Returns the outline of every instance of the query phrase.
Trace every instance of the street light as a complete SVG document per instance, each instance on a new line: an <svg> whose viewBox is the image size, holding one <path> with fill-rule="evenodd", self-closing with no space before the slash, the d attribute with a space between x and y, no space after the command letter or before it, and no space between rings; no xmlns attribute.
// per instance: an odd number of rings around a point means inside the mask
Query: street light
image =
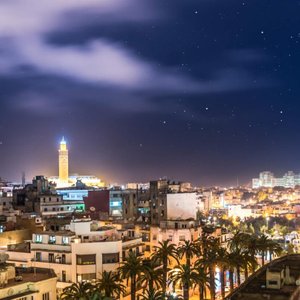
<svg viewBox="0 0 300 300"><path fill-rule="evenodd" d="M269 215L266 219L267 223L267 230L269 230L269 222L270 218Z"/></svg>

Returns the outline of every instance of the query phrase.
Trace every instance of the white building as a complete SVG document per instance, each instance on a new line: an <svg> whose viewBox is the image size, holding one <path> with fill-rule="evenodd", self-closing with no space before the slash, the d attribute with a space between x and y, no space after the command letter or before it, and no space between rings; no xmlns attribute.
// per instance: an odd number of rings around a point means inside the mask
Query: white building
<svg viewBox="0 0 300 300"><path fill-rule="evenodd" d="M12 266L3 266L0 271L0 299L4 299L11 300L9 299L24 300L57 300L56 289L56 283L57 279L55 274L52 270L48 269L34 268L16 268Z"/></svg>
<svg viewBox="0 0 300 300"><path fill-rule="evenodd" d="M8 251L9 261L19 266L32 266L53 269L58 278L57 288L59 292L64 288L74 282L79 282L83 280L90 280L100 278L102 271L114 271L119 267L123 255L126 256L126 251L133 251L140 252L142 244L141 238L129 238L119 233L115 227L99 226L99 223L91 221L90 219L80 219L78 220L73 220L70 225L70 231L34 233L30 244L29 251L22 251L15 247L9 247Z"/></svg>
<svg viewBox="0 0 300 300"><path fill-rule="evenodd" d="M83 200L64 200L62 195L56 194L51 194L47 195L40 195L40 212L42 216L51 216L68 214L72 213L76 211L84 211L85 208Z"/></svg>
<svg viewBox="0 0 300 300"><path fill-rule="evenodd" d="M167 207L167 220L174 220L179 219L183 220L190 219L196 219L197 211L204 211L204 202L201 201L201 197L195 192L191 193L173 193L167 194L166 209Z"/></svg>
<svg viewBox="0 0 300 300"><path fill-rule="evenodd" d="M265 188L272 188L278 186L278 187L291 188L295 188L295 186L300 185L300 174L296 174L292 171L287 172L284 176L280 178L276 178L273 173L272 173L268 171L264 171L266 172L262 172L259 174L259 178L256 178L252 179L252 187L255 189L264 187Z"/></svg>
<svg viewBox="0 0 300 300"><path fill-rule="evenodd" d="M228 212L228 217L231 218L237 218L237 217L243 220L247 218L255 216L251 208L245 208L240 205L229 205L227 206Z"/></svg>

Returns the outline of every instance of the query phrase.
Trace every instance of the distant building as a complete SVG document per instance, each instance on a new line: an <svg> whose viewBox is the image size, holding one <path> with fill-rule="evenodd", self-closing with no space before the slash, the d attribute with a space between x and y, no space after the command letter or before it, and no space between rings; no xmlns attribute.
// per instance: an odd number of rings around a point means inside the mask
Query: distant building
<svg viewBox="0 0 300 300"><path fill-rule="evenodd" d="M252 179L252 188L256 189L261 188L269 188L278 187L291 188L295 188L295 186L300 185L300 174L296 174L292 171L287 172L284 176L280 178L276 178L273 173L268 171L264 171L259 174L259 178L256 178Z"/></svg>
<svg viewBox="0 0 300 300"><path fill-rule="evenodd" d="M63 185L63 183L68 184L69 172L68 151L66 142L64 138L65 137L63 137L60 143L59 154L59 180Z"/></svg>
<svg viewBox="0 0 300 300"><path fill-rule="evenodd" d="M139 189L145 190L149 189L149 183L127 183L126 185L126 189L136 189L134 190Z"/></svg>
<svg viewBox="0 0 300 300"><path fill-rule="evenodd" d="M66 140L63 137L60 143L59 149L58 152L59 153L58 158L59 176L53 176L49 177L49 181L55 184L59 188L63 187L67 188L65 187L75 186L78 181L87 186L94 187L104 187L105 184L100 179L95 176L91 175L69 175L69 158L67 144Z"/></svg>
<svg viewBox="0 0 300 300"><path fill-rule="evenodd" d="M195 220L198 211L204 210L204 205L199 196L196 192L191 192L191 187L189 184L171 181L163 179L164 180L150 181L150 193L149 197L150 201L150 216L152 225L159 225L161 221L180 219L182 220L191 218Z"/></svg>
<svg viewBox="0 0 300 300"><path fill-rule="evenodd" d="M68 214L72 213L76 211L84 211L84 205L83 198L77 199L64 199L62 195L58 193L54 190L50 186L47 179L43 176L37 176L33 179L32 184L27 184L24 188L15 190L13 192L13 196L12 205L14 209L19 210L23 212L30 213L34 212L43 216L52 216Z"/></svg>

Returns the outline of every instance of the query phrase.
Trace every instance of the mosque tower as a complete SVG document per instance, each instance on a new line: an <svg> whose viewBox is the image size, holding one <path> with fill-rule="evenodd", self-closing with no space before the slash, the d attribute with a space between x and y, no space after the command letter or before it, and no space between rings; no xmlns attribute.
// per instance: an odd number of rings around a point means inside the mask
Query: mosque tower
<svg viewBox="0 0 300 300"><path fill-rule="evenodd" d="M68 153L67 144L66 142L64 138L65 137L63 137L60 143L60 147L58 151L59 153L59 181L62 182L67 183L68 181L69 176Z"/></svg>

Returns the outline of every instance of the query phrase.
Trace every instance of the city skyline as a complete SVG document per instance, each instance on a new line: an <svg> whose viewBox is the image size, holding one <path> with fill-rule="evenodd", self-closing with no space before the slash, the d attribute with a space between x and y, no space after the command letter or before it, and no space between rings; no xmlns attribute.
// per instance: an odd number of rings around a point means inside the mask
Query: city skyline
<svg viewBox="0 0 300 300"><path fill-rule="evenodd" d="M117 0L105 1L67 1L59 5L47 0L42 4L32 0L18 1L13 0L0 2L0 101L2 113L0 123L0 176L15 181L21 181L22 170L26 172L27 181L37 174L49 176L57 174L57 145L62 135L67 138L71 155L70 173L92 174L109 182L142 182L163 177L191 182L196 185L235 185L238 177L240 184L251 184L251 179L264 169L278 174L283 174L288 170L300 171L299 156L300 142L297 136L299 131L300 91L298 84L300 59L298 54L300 39L298 11L299 2L282 3L263 0L257 1L182 1L175 0L157 1Z"/></svg>

